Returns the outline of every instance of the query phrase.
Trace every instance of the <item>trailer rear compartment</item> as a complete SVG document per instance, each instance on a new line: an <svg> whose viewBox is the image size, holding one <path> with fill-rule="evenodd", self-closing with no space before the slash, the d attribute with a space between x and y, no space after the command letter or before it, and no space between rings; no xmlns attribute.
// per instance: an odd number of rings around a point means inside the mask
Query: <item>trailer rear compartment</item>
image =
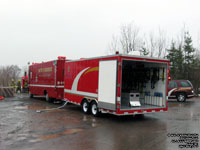
<svg viewBox="0 0 200 150"><path fill-rule="evenodd" d="M147 109L151 109L162 108L166 107L166 102L167 80L167 63L157 62L142 61L130 60L123 60L122 63L122 78L121 80L122 82L120 108L122 110L132 110Z"/></svg>

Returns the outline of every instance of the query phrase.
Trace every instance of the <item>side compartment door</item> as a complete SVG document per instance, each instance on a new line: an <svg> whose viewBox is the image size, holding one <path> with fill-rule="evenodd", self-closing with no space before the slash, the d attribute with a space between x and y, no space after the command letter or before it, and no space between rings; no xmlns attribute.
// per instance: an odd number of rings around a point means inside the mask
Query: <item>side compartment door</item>
<svg viewBox="0 0 200 150"><path fill-rule="evenodd" d="M116 92L117 74L117 60L107 60L105 61L100 61L99 64L99 73L98 90L98 106L99 108L103 108L111 110L116 110Z"/></svg>

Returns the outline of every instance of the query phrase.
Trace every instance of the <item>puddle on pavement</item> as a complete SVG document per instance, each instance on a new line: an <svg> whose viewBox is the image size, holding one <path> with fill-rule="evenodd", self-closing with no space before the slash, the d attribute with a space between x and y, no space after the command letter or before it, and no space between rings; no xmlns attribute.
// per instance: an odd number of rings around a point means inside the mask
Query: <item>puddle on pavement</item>
<svg viewBox="0 0 200 150"><path fill-rule="evenodd" d="M32 105L30 106L16 106L15 109L20 110L28 109L35 110L45 109L49 109L53 107L43 106Z"/></svg>
<svg viewBox="0 0 200 150"><path fill-rule="evenodd" d="M178 107L182 106L182 104L168 104L169 107Z"/></svg>
<svg viewBox="0 0 200 150"><path fill-rule="evenodd" d="M19 137L15 140L20 141L22 141L28 139L25 137Z"/></svg>
<svg viewBox="0 0 200 150"><path fill-rule="evenodd" d="M33 101L33 103L42 103L42 101L38 100L37 101Z"/></svg>
<svg viewBox="0 0 200 150"><path fill-rule="evenodd" d="M51 134L44 136L40 137L40 139L45 140L47 140L57 138L62 136L71 134L79 132L82 132L84 130L82 129L67 129L69 130L65 130L64 132L57 134Z"/></svg>
<svg viewBox="0 0 200 150"><path fill-rule="evenodd" d="M19 108L19 110L24 109L28 109L28 107L26 106L17 106L14 108L18 110Z"/></svg>
<svg viewBox="0 0 200 150"><path fill-rule="evenodd" d="M92 122L91 125L93 127L97 127L102 125L98 123L96 123L96 119L94 118L88 118L87 116L83 116L83 119L81 119L85 122Z"/></svg>
<svg viewBox="0 0 200 150"><path fill-rule="evenodd" d="M96 123L92 123L91 126L93 127L97 127L101 125L101 124Z"/></svg>
<svg viewBox="0 0 200 150"><path fill-rule="evenodd" d="M22 133L17 135L19 137L24 137L30 135L27 133Z"/></svg>
<svg viewBox="0 0 200 150"><path fill-rule="evenodd" d="M20 133L22 134L18 134L16 140L18 141L22 141L26 140L30 138L30 134L28 133ZM31 138L34 138L27 141L29 142L32 143L43 141L40 139L39 140L37 135L31 135Z"/></svg>
<svg viewBox="0 0 200 150"><path fill-rule="evenodd" d="M52 106L41 106L35 105L31 105L29 106L15 106L14 109L17 110L24 110L28 109L33 110L43 110L46 112L62 112L66 110L62 109L57 109L56 107ZM51 109L49 110L45 110L46 109Z"/></svg>
<svg viewBox="0 0 200 150"><path fill-rule="evenodd" d="M66 110L62 109L56 109L54 110L49 110L45 112L62 112Z"/></svg>
<svg viewBox="0 0 200 150"><path fill-rule="evenodd" d="M32 139L28 141L31 143L33 143L43 141L40 139Z"/></svg>

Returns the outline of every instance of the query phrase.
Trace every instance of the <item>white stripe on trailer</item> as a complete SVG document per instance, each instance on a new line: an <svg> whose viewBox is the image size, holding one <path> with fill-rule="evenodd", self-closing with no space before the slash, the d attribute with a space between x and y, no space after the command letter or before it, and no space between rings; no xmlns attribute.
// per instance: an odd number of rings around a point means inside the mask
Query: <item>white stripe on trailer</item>
<svg viewBox="0 0 200 150"><path fill-rule="evenodd" d="M58 88L64 88L64 86L55 86Z"/></svg>
<svg viewBox="0 0 200 150"><path fill-rule="evenodd" d="M85 96L97 98L99 96L97 94L93 93L85 92L79 91L67 90L69 89L64 89L64 92L67 93L80 95Z"/></svg>
<svg viewBox="0 0 200 150"><path fill-rule="evenodd" d="M77 91L78 82L81 76L86 70L90 68L91 67L88 67L86 68L80 72L79 73L74 80L72 85L72 89L73 91Z"/></svg>
<svg viewBox="0 0 200 150"><path fill-rule="evenodd" d="M31 84L28 86L37 87L52 87L56 88L54 87L59 88L64 88L64 86L60 86L50 85L43 85L35 84Z"/></svg>

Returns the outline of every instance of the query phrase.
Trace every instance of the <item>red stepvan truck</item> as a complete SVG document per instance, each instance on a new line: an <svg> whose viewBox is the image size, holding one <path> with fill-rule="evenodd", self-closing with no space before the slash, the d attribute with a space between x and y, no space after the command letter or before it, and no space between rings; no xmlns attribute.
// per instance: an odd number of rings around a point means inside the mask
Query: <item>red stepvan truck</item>
<svg viewBox="0 0 200 150"><path fill-rule="evenodd" d="M88 113L92 113L92 115L96 116L100 113L110 113L116 115L130 115L157 112L167 111L167 93L169 70L169 61L165 59L161 59L144 57L127 55L122 55L118 54L116 55L93 58L74 60L65 62L64 89L64 99L69 102L75 104L82 106L83 112ZM43 89L41 94L46 94ZM50 85L54 85L53 83Z"/></svg>
<svg viewBox="0 0 200 150"><path fill-rule="evenodd" d="M63 99L64 97L64 67L65 63L67 60L63 57L59 56L57 60L50 61L46 62L38 63L33 63L33 64L29 66L29 91L30 97L33 97L35 95L44 96L46 97L46 101L51 101L54 99Z"/></svg>

